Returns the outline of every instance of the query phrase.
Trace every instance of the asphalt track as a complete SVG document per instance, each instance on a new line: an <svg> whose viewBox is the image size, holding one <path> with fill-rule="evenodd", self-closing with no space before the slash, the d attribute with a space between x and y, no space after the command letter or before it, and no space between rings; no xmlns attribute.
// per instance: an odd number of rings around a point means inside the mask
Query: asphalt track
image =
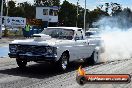
<svg viewBox="0 0 132 88"><path fill-rule="evenodd" d="M81 62L75 62L71 64L70 65L70 69L66 72L61 72L56 68L51 65L52 64L46 63L40 64L33 62L28 63L28 64L27 68L22 70L18 68L17 63L16 65L15 59L11 59L7 57L3 59L0 59L0 88L132 88L132 84L131 82L128 84L86 84L82 86L76 83L76 75L78 67L81 65L86 69L87 73L92 74L128 74L132 75L132 59L128 59L111 61L94 65L89 65L85 63Z"/></svg>

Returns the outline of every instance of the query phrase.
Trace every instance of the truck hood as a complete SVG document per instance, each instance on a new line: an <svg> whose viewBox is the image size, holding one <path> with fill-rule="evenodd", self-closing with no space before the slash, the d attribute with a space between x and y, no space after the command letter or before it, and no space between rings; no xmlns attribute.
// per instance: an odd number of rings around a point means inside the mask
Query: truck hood
<svg viewBox="0 0 132 88"><path fill-rule="evenodd" d="M63 44L69 42L69 40L63 40L52 38L51 37L51 36L43 34L37 34L33 35L34 37L34 39L18 40L15 40L10 43L14 44L18 44L29 45L44 45L49 46L47 45L51 46L54 46L58 44Z"/></svg>

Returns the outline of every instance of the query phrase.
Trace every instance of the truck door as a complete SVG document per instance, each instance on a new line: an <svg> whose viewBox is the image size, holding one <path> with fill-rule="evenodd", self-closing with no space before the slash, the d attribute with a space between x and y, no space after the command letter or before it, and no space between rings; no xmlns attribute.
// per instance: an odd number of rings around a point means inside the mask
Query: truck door
<svg viewBox="0 0 132 88"><path fill-rule="evenodd" d="M88 41L87 40L83 38L82 30L78 30L76 33L75 40L75 48L77 49L76 53L78 58L80 59L88 57L89 52L88 52L90 47L88 45Z"/></svg>

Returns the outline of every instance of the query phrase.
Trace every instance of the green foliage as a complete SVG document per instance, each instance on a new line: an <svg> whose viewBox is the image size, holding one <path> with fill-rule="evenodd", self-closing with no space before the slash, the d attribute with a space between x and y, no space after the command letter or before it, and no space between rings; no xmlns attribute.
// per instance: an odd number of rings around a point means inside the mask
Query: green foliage
<svg viewBox="0 0 132 88"><path fill-rule="evenodd" d="M35 6L30 4L31 3L25 2L21 3L19 3L17 9L18 9L18 13L17 11L18 15L20 13L23 17L28 18L35 18L35 13L36 15L35 10L36 10Z"/></svg>
<svg viewBox="0 0 132 88"><path fill-rule="evenodd" d="M16 3L13 1L9 1L8 4L8 8L11 9L15 8L16 6L15 7Z"/></svg>
<svg viewBox="0 0 132 88"><path fill-rule="evenodd" d="M35 18L35 6L30 4L31 3L26 2L20 3L18 3L17 7L16 4L14 1L9 1L8 5L9 3L8 12L8 16L15 17L13 16L17 17L21 17L30 18Z"/></svg>
<svg viewBox="0 0 132 88"><path fill-rule="evenodd" d="M105 11L107 14L109 10L113 11L111 13L112 16L117 16L121 11L122 13L122 6L120 4L111 2L112 3L106 3L103 5L99 5L97 8L103 9L101 8L105 7Z"/></svg>
<svg viewBox="0 0 132 88"><path fill-rule="evenodd" d="M2 36L7 37L8 37L9 33L8 29L5 29L4 31L4 35Z"/></svg>
<svg viewBox="0 0 132 88"><path fill-rule="evenodd" d="M61 26L75 26L76 22L76 6L72 4L65 0L61 6L61 8L59 12L59 22Z"/></svg>
<svg viewBox="0 0 132 88"><path fill-rule="evenodd" d="M61 8L59 12L59 20L60 26L76 26L76 19L78 22L78 27L83 27L84 21L84 8L80 7L81 6L78 7L79 9L78 21L76 18L77 18L77 6L73 4L72 4L65 0L61 6ZM92 27L92 23L98 20L99 20L100 17L104 16L108 16L108 13L104 11L99 8L96 8L98 9L94 9L93 11L86 10L87 15L86 16L86 23L89 24L90 27Z"/></svg>
<svg viewBox="0 0 132 88"><path fill-rule="evenodd" d="M78 27L82 27L83 29L84 19L84 8L78 5L78 20L77 17L77 5L73 4L68 2L68 0L64 0L62 4L60 6L60 0L34 0L34 4L32 5L31 3L25 2L16 4L13 0L10 0L8 4L8 16L15 17L22 17L34 19L35 18L35 14L36 6L57 6L61 7L59 11L59 26L76 26L76 20L78 24ZM87 8L86 13L86 24L88 24L90 28L91 27L92 27L93 22L97 22L101 17L108 16L120 16L120 18L124 17L131 23L132 23L132 13L130 9L128 8L124 9L123 10L121 5L117 3L105 3L104 5L100 5L95 9L91 11L90 12ZM7 9L5 2L5 0L4 1L4 11L3 9L4 15L6 15ZM111 10L111 13L108 12ZM131 24L129 25L131 26Z"/></svg>
<svg viewBox="0 0 132 88"><path fill-rule="evenodd" d="M34 0L36 6L59 6L60 4L60 0Z"/></svg>
<svg viewBox="0 0 132 88"><path fill-rule="evenodd" d="M101 17L108 16L110 15L108 13L104 11L99 8L96 8L98 9L94 9L93 11L90 11L89 15L88 19L89 17L89 23L92 28L92 23L98 21Z"/></svg>

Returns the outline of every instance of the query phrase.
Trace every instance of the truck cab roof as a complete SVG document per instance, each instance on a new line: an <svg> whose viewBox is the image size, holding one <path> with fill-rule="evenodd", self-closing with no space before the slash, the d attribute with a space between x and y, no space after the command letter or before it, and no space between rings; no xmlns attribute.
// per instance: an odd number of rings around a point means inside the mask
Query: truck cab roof
<svg viewBox="0 0 132 88"><path fill-rule="evenodd" d="M78 29L82 30L82 28L74 27L47 27L50 28L56 28L60 29L58 28L63 29L67 29L71 30L71 29L75 31L80 30Z"/></svg>

